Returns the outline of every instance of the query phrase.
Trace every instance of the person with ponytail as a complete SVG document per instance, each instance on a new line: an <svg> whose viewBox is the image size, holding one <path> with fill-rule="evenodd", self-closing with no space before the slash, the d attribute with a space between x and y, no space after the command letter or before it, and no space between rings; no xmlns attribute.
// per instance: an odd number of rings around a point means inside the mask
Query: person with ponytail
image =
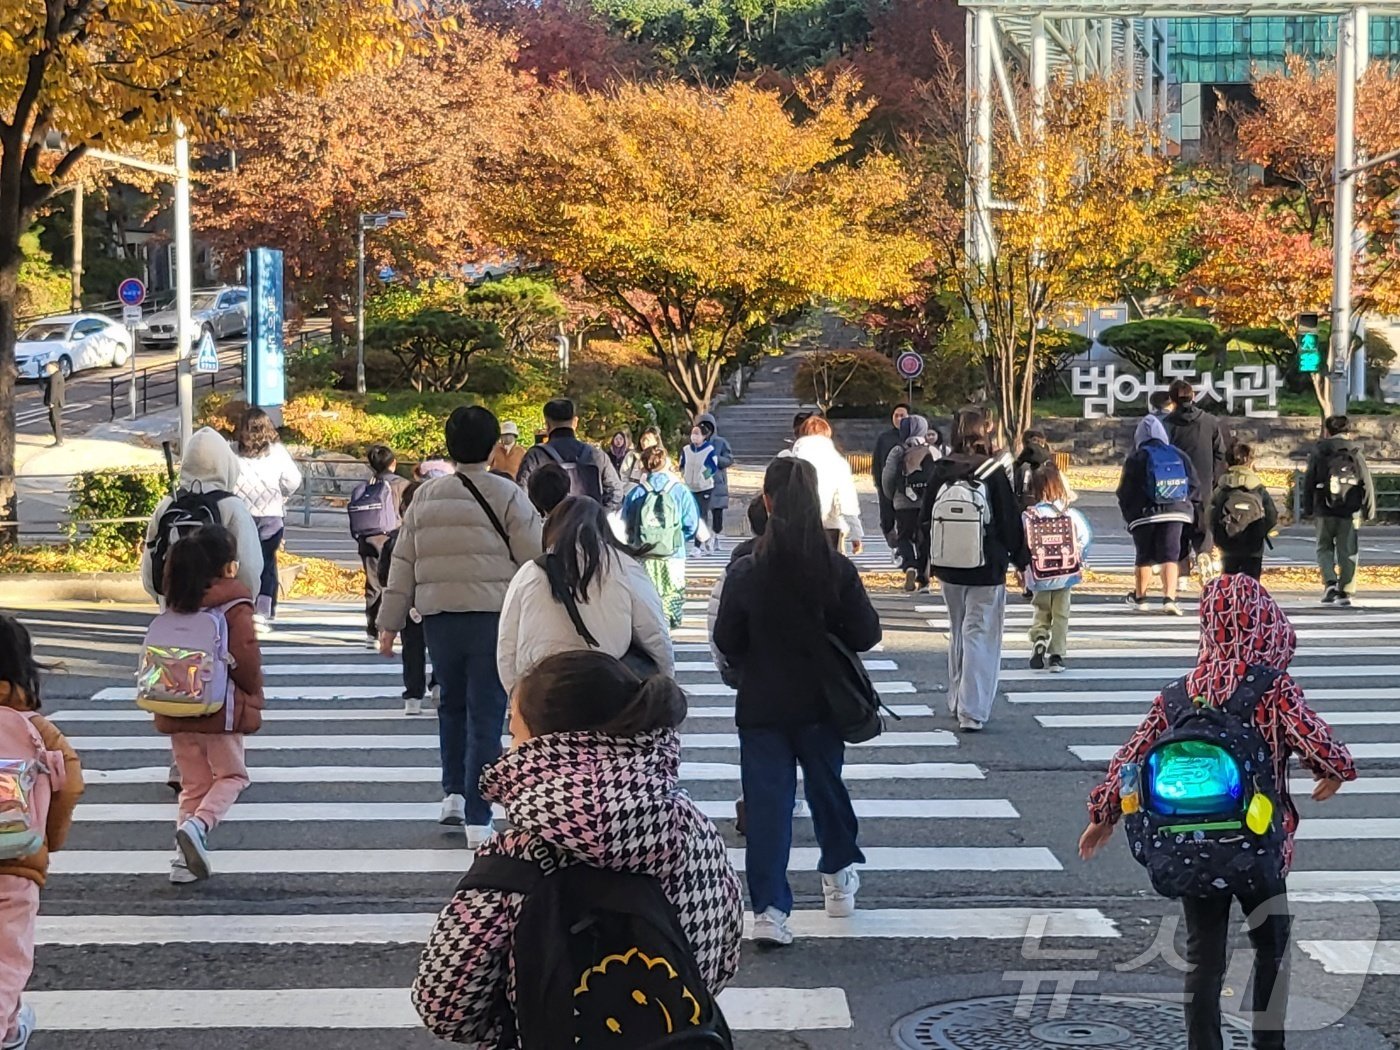
<svg viewBox="0 0 1400 1050"><path fill-rule="evenodd" d="M514 690L511 714L512 750L484 770L483 797L504 807L511 827L480 846L477 858L512 858L538 864L545 873L574 864L653 877L673 906L709 992L716 995L737 973L743 927L742 892L721 834L679 786L680 726L687 713L685 693L670 677L656 675L643 681L617 659L596 651L571 651L546 658L524 677ZM426 1026L439 1038L473 1046L515 1046L501 1036L516 1029L515 934L526 898L522 893L461 887L439 917L421 959L411 997Z"/></svg>
<svg viewBox="0 0 1400 1050"><path fill-rule="evenodd" d="M798 766L802 768L806 799L821 850L819 867L827 915L838 918L853 915L859 879L854 866L865 861L858 845L858 822L842 776L845 743L832 718L827 692L836 680L838 653L833 637L851 651L868 651L881 640L881 624L853 563L831 547L823 523L816 470L803 459L791 456L773 460L764 477L763 500L769 511L768 523L753 552L729 567L714 628L714 643L738 679L736 709L746 826L746 875L755 916L754 939L769 945L790 945L793 896L787 877Z"/></svg>

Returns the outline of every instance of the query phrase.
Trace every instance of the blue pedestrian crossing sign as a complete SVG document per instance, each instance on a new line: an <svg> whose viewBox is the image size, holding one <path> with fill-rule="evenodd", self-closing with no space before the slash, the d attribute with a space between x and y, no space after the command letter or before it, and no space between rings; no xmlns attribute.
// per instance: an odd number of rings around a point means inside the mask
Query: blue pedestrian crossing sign
<svg viewBox="0 0 1400 1050"><path fill-rule="evenodd" d="M199 373L218 373L220 366L218 354L212 334L209 330L205 328L196 346L194 372Z"/></svg>

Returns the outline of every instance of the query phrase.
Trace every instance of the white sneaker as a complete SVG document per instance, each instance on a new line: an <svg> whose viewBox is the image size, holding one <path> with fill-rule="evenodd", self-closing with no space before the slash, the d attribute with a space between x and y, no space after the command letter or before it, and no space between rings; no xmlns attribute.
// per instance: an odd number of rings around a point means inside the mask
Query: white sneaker
<svg viewBox="0 0 1400 1050"><path fill-rule="evenodd" d="M423 714L423 702L422 698L404 698L404 714L407 716L418 716Z"/></svg>
<svg viewBox="0 0 1400 1050"><path fill-rule="evenodd" d="M380 647L377 637L369 637L367 636L364 644L366 649L368 650L377 652Z"/></svg>
<svg viewBox="0 0 1400 1050"><path fill-rule="evenodd" d="M465 828L466 845L468 849L474 851L481 847L485 842L491 838L495 830L492 825L479 826L469 825Z"/></svg>
<svg viewBox="0 0 1400 1050"><path fill-rule="evenodd" d="M16 1022L16 1036L12 1039L3 1041L0 1046L4 1050L25 1050L36 1027L36 1019L34 1009L25 1002L21 1007ZM4 1033L0 1033L2 1039Z"/></svg>
<svg viewBox="0 0 1400 1050"><path fill-rule="evenodd" d="M441 689L440 685L433 685L430 691L431 703L435 708L440 707L441 699Z"/></svg>
<svg viewBox="0 0 1400 1050"><path fill-rule="evenodd" d="M980 721L965 715L960 715L958 720L960 729L964 731L975 732L981 731L984 727L984 723Z"/></svg>
<svg viewBox="0 0 1400 1050"><path fill-rule="evenodd" d="M170 883L176 885L184 885L199 881L198 877L190 871L182 855L171 860L169 879Z"/></svg>
<svg viewBox="0 0 1400 1050"><path fill-rule="evenodd" d="M206 840L207 830L198 818L190 818L181 824L176 830L176 844L188 870L196 880L208 879L212 874L212 867Z"/></svg>
<svg viewBox="0 0 1400 1050"><path fill-rule="evenodd" d="M460 826L465 824L465 797L459 794L450 794L444 798L439 819L439 824L451 826Z"/></svg>
<svg viewBox="0 0 1400 1050"><path fill-rule="evenodd" d="M787 946L793 944L794 936L788 925L788 915L770 907L761 914L755 916L752 937L755 943L772 947Z"/></svg>
<svg viewBox="0 0 1400 1050"><path fill-rule="evenodd" d="M793 818L800 818L808 815L808 807L804 798L796 798L793 809Z"/></svg>
<svg viewBox="0 0 1400 1050"><path fill-rule="evenodd" d="M821 878L823 889L826 915L833 918L846 918L852 916L855 910L855 898L860 886L860 879L855 867L851 865L832 875L823 874Z"/></svg>

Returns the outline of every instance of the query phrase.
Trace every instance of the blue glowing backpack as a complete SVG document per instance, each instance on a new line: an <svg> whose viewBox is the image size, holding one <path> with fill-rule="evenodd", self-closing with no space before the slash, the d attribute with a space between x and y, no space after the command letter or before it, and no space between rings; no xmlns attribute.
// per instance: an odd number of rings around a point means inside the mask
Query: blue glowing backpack
<svg viewBox="0 0 1400 1050"><path fill-rule="evenodd" d="M1280 672L1252 666L1227 702L1218 708L1189 697L1181 678L1164 689L1163 698L1170 726L1139 762L1124 766L1121 784L1125 829L1134 858L1146 867L1156 892L1171 898L1270 893L1282 883L1285 838L1270 747L1254 721L1255 708L1276 682Z"/></svg>

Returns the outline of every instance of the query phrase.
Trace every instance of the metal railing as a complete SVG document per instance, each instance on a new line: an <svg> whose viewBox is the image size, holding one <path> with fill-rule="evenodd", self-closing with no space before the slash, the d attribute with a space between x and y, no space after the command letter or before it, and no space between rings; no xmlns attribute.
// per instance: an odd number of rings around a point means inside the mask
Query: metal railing
<svg viewBox="0 0 1400 1050"><path fill-rule="evenodd" d="M1400 517L1400 488L1390 489L1376 485L1376 495L1375 520L1382 520L1384 516ZM1303 521L1302 508L1302 498L1303 484L1306 472L1302 469L1295 469L1293 473L1291 499L1294 524ZM1388 469L1371 467L1371 474L1374 479L1400 477L1400 469Z"/></svg>

